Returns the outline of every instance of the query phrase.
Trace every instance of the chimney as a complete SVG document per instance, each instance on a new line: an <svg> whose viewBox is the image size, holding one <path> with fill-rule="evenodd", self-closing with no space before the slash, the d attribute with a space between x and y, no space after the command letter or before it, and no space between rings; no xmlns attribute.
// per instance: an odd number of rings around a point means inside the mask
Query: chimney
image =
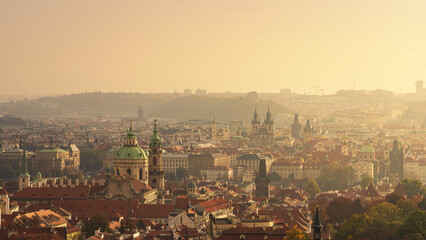
<svg viewBox="0 0 426 240"><path fill-rule="evenodd" d="M79 178L76 178L75 183L76 186L79 186L80 182L79 184Z"/></svg>
<svg viewBox="0 0 426 240"><path fill-rule="evenodd" d="M63 186L64 182L63 184L63 178L60 178L59 181L59 185L62 186ZM55 185L56 185L56 184L55 183Z"/></svg>
<svg viewBox="0 0 426 240"><path fill-rule="evenodd" d="M91 183L93 185L95 185L95 180L96 179L92 178Z"/></svg>
<svg viewBox="0 0 426 240"><path fill-rule="evenodd" d="M69 188L72 184L72 179L66 179L68 180L67 183L67 184Z"/></svg>
<svg viewBox="0 0 426 240"><path fill-rule="evenodd" d="M87 186L88 181L85 177L84 182L84 186Z"/></svg>

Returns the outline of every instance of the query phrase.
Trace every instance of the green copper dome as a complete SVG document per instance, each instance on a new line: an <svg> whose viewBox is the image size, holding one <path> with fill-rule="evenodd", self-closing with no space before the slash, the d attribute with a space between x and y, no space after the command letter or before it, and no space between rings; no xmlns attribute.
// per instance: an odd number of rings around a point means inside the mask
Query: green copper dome
<svg viewBox="0 0 426 240"><path fill-rule="evenodd" d="M142 160L147 159L147 155L145 151L141 148L137 146L124 146L120 148L115 155L115 159L128 160Z"/></svg>
<svg viewBox="0 0 426 240"><path fill-rule="evenodd" d="M192 180L191 180L188 185L188 188L192 188L192 189L196 188L196 183Z"/></svg>
<svg viewBox="0 0 426 240"><path fill-rule="evenodd" d="M360 152L361 153L368 153L366 154L374 153L374 148L370 145L365 145L361 147Z"/></svg>
<svg viewBox="0 0 426 240"><path fill-rule="evenodd" d="M138 145L135 134L132 130L132 124L130 121L130 127L125 140L124 146L119 149L115 154L115 158L113 159L124 160L142 160L147 159L147 155L145 151L141 148Z"/></svg>

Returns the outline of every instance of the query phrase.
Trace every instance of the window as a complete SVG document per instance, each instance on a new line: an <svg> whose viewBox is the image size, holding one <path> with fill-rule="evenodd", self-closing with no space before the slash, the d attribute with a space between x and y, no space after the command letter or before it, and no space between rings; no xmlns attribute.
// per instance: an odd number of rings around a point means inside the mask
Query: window
<svg viewBox="0 0 426 240"><path fill-rule="evenodd" d="M153 166L156 166L157 164L157 158L155 157L153 157Z"/></svg>
<svg viewBox="0 0 426 240"><path fill-rule="evenodd" d="M152 180L153 184L156 184L156 178L153 178Z"/></svg>
<svg viewBox="0 0 426 240"><path fill-rule="evenodd" d="M139 169L139 180L142 180L142 169Z"/></svg>
<svg viewBox="0 0 426 240"><path fill-rule="evenodd" d="M127 169L127 173L131 176L131 169Z"/></svg>

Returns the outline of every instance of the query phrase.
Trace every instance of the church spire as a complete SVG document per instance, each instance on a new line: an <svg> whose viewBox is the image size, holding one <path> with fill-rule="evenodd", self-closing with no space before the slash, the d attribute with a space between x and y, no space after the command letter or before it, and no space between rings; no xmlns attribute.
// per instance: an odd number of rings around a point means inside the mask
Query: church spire
<svg viewBox="0 0 426 240"><path fill-rule="evenodd" d="M153 134L151 138L150 147L159 147L161 143L161 141L158 135L157 122L156 118L154 121L154 127Z"/></svg>
<svg viewBox="0 0 426 240"><path fill-rule="evenodd" d="M23 152L22 165L22 169L21 176L29 176L28 171L27 157L26 154L26 147L24 143L23 146Z"/></svg>
<svg viewBox="0 0 426 240"><path fill-rule="evenodd" d="M314 234L313 239L316 240L321 240L321 229L323 226L321 224L319 213L318 206L317 206L315 215L313 224L312 225L313 230Z"/></svg>

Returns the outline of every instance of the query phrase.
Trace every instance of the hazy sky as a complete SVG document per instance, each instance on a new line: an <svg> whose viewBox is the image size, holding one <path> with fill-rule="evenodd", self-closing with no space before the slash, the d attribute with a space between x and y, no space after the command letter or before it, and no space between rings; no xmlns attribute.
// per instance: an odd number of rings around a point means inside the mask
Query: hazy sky
<svg viewBox="0 0 426 240"><path fill-rule="evenodd" d="M185 89L205 88L211 91L244 91L277 92L282 88L289 88L301 93L315 93L315 85L324 88L326 94L345 88L354 88L354 78L356 89L385 89L397 92L415 92L415 80L426 80L426 0L393 1L389 0L294 0L290 1L280 0L152 0L148 1L138 0L113 1L103 0L62 0L40 1L0 0L0 94L29 93L73 93L87 91L173 92Z"/></svg>

